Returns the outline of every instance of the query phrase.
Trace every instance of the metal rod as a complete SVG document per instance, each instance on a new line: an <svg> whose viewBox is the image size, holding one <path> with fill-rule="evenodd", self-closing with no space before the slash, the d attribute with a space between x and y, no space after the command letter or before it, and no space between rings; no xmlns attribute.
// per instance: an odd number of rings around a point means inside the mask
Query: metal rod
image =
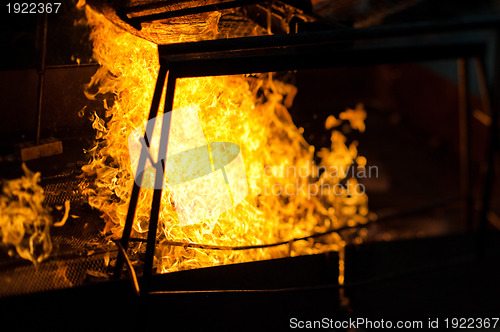
<svg viewBox="0 0 500 332"><path fill-rule="evenodd" d="M84 63L82 64L77 64L57 65L53 65L45 66L45 71L50 70L64 69L77 68L96 67L97 67L101 66L97 63Z"/></svg>
<svg viewBox="0 0 500 332"><path fill-rule="evenodd" d="M123 256L127 265L129 272L130 278L133 284L134 290L136 295L140 295L140 289L136 273L134 268L129 258L125 249L119 241L117 241L116 244L119 250L119 254Z"/></svg>
<svg viewBox="0 0 500 332"><path fill-rule="evenodd" d="M494 178L494 163L495 165L494 154L500 150L498 120L499 122L500 104L500 28L498 28L495 33L495 39L493 55L494 63L492 72L492 82L490 91L491 103L491 124L485 162L484 177L482 197L482 206L480 212L479 223L478 252L481 257L484 254L487 231L488 217L488 213L490 209Z"/></svg>
<svg viewBox="0 0 500 332"><path fill-rule="evenodd" d="M297 34L272 35L232 38L204 41L180 43L164 45L159 45L160 54L174 55L175 54L198 53L227 50L236 50L294 45L308 45L336 41L335 42L358 39L367 39L393 37L407 37L420 34L431 34L435 35L441 33L463 31L474 29L484 29L493 28L500 25L500 17L496 15L479 19L469 18L458 19L440 22L425 22L374 27L358 29L351 28L330 30L325 31L305 32Z"/></svg>
<svg viewBox="0 0 500 332"><path fill-rule="evenodd" d="M470 34L422 35L407 37L381 38L375 37L340 41L336 39L336 31L329 32L308 33L251 37L212 42L201 45L199 49L193 49L191 45L186 44L172 47L163 45L158 46L160 57L175 69L178 77L211 76L308 69L368 65L414 61L418 61L442 59L455 59L459 56L470 57L484 55L487 42L485 38L470 37ZM305 35L311 38L304 39Z"/></svg>
<svg viewBox="0 0 500 332"><path fill-rule="evenodd" d="M144 154L148 153L146 149L142 149L136 174L137 178L135 179L128 208L128 210L124 228L120 242L124 249L127 250L133 225L140 192L140 187L143 177L143 172L140 172L145 166L146 159ZM148 119L149 119L145 132L145 137L146 145L149 146L149 142L146 133L152 132L155 124L156 117L158 113L164 84L167 73L166 65L160 65L158 76L154 92ZM117 258L115 273L115 277L119 278L121 275L124 262L124 256L119 254Z"/></svg>
<svg viewBox="0 0 500 332"><path fill-rule="evenodd" d="M209 12L218 11L250 5L257 4L268 1L269 0L236 0L232 1L228 1L220 3L210 4L201 6L189 7L176 10L168 11L164 12L129 18L125 18L126 22L133 26L137 29L140 29L140 24L146 22L172 18Z"/></svg>
<svg viewBox="0 0 500 332"><path fill-rule="evenodd" d="M210 250L234 250L236 251L241 250L260 249L284 245L303 240L306 240L319 237L346 230L369 226L373 224L382 222L398 218L402 218L421 213L423 213L434 208L448 204L463 198L463 195L454 195L449 197L429 203L429 204L398 212L386 215L381 215L374 219L369 220L367 223L350 226L344 226L321 233L317 233L307 236L274 243L257 245L237 246L228 246L204 244L175 241L162 241L160 245L167 245ZM130 241L141 242L147 242L147 239L143 238L130 238Z"/></svg>
<svg viewBox="0 0 500 332"><path fill-rule="evenodd" d="M474 57L475 65L475 71L478 82L482 107L483 108L483 112L491 118L491 99L489 94L489 90L484 63L483 57Z"/></svg>
<svg viewBox="0 0 500 332"><path fill-rule="evenodd" d="M165 117L162 123L159 149L156 168L155 183L150 215L146 248L146 253L144 265L142 293L147 294L150 290L150 284L153 271L154 254L156 246L156 235L160 210L164 179L165 165L165 158L167 154L168 142L167 138L168 138L170 123L166 123L168 119ZM176 78L171 71L166 75L168 76L166 84L167 84L165 100L164 113L165 114L172 111L176 84Z"/></svg>
<svg viewBox="0 0 500 332"><path fill-rule="evenodd" d="M39 77L38 92L37 104L36 121L36 126L35 141L38 146L40 144L41 126L42 111L43 93L44 88L45 68L46 57L47 43L48 19L48 15L46 12L43 17L42 26L41 51L41 56L39 69L38 73Z"/></svg>
<svg viewBox="0 0 500 332"><path fill-rule="evenodd" d="M485 201L488 200L491 194L491 189L487 188L491 184L487 184L487 181L492 181L491 174L488 173L493 169L493 161L489 160L490 154L495 149L491 142L487 148L487 155L485 161L485 168L482 173L484 181L483 186L482 200L481 205L479 219L479 229L477 242L478 254L481 255L484 247L484 243L485 239L489 208ZM483 57L475 57L475 71L479 87L481 102L483 110L490 118L490 127L493 125L492 116L493 111L497 112L500 110L492 110L492 99L490 93L490 88L487 81L486 71ZM493 135L492 130L490 129L490 135ZM493 140L493 136L489 138Z"/></svg>
<svg viewBox="0 0 500 332"><path fill-rule="evenodd" d="M474 255L463 255L448 259L444 261L437 262L404 269L400 271L391 272L378 276L368 278L356 281L347 282L343 284L325 284L309 286L303 286L283 288L261 289L226 289L204 290L181 290L159 291L150 292L151 295L182 294L189 294L234 293L264 293L287 292L301 291L320 290L356 287L382 282L387 282L388 280L407 277L430 271L434 273L439 270L467 263L472 263L476 261Z"/></svg>
<svg viewBox="0 0 500 332"><path fill-rule="evenodd" d="M268 35L272 35L272 9L273 3L274 2L270 1L267 3L266 14L266 27L267 33Z"/></svg>
<svg viewBox="0 0 500 332"><path fill-rule="evenodd" d="M353 226L345 226L324 232L318 233L303 237L299 238L295 238L291 240L279 242L268 244L254 245L242 246L230 246L216 245L193 243L174 241L162 241L159 245L170 246L179 246L189 248L194 248L210 250L230 250L237 251L241 250L260 249L290 244L291 242L295 242L323 236L349 229L355 229L361 227L365 227L369 224L361 224ZM132 238L131 241L145 242L149 241L147 239L139 238Z"/></svg>
<svg viewBox="0 0 500 332"><path fill-rule="evenodd" d="M131 13L138 13L143 11L159 9L166 7L173 6L178 6L184 3L185 5L186 1L187 0L163 0L165 1L160 1L143 4L132 6L122 9L123 12L128 14Z"/></svg>
<svg viewBox="0 0 500 332"><path fill-rule="evenodd" d="M166 1L162 1L154 2L147 4L143 4L120 9L119 10L126 14L138 13L150 10L162 9L167 7L172 8L175 6L185 5L190 2L183 0L168 0ZM232 2L236 1L223 1L217 0L215 1L211 0L209 1L203 1L207 4L212 5L219 5L223 3ZM283 3L288 5L303 10L297 7L294 3L293 5L293 1L279 0ZM263 3L269 0L264 0L256 3ZM247 2L247 6L255 3Z"/></svg>
<svg viewBox="0 0 500 332"><path fill-rule="evenodd" d="M471 145L470 128L471 112L468 101L468 91L469 83L467 69L468 71L468 60L462 57L457 59L458 87L459 126L459 140L460 162L460 177L461 191L464 198L464 225L468 231L472 231L473 227L473 208L471 178L471 167L472 163L471 158Z"/></svg>

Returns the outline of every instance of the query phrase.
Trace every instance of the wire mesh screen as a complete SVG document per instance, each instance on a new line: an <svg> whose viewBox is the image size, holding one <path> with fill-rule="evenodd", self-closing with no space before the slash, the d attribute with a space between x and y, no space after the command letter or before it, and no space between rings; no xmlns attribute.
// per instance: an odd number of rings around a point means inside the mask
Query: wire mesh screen
<svg viewBox="0 0 500 332"><path fill-rule="evenodd" d="M90 282L107 279L107 267L106 263L115 256L115 252L101 252L83 256L73 255L69 257L52 257L36 266L28 262L13 262L7 266L3 266L0 270L0 297L26 294L72 287L83 285Z"/></svg>
<svg viewBox="0 0 500 332"><path fill-rule="evenodd" d="M4 251L0 251L0 297L19 295L46 291L83 285L87 283L107 280L110 264L116 258L116 249L113 243L100 232L103 225L98 213L85 204L85 197L82 191L91 184L92 179L78 177L72 170L55 176L42 179L42 184L45 196L44 205L51 208L53 217L56 222L66 213L68 218L62 227L52 227L50 233L52 244L52 251L49 258L36 265L19 257L12 251L8 254ZM65 211L65 202L69 208L69 212Z"/></svg>

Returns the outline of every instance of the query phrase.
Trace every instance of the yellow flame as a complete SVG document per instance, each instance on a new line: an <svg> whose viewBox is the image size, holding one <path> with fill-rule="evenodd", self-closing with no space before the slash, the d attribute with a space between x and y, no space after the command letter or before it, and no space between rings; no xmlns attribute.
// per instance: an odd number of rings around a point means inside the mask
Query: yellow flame
<svg viewBox="0 0 500 332"><path fill-rule="evenodd" d="M337 227L367 222L367 194L357 191L353 195L338 190L348 168L358 156L355 143L347 147L345 138L339 131L332 131L332 148L319 151L320 165L313 164L315 149L306 142L284 105L290 106L296 91L295 87L281 82L264 79L264 76L240 76L231 76L187 78L177 80L174 109L186 107L197 110L206 139L210 142L228 142L237 144L241 148L248 184L248 195L240 204L214 218L209 218L200 224L180 226L171 192L167 189L163 193L159 227L161 240L232 246L274 243L329 230ZM113 105L107 106L106 117L111 118L105 122L94 113L93 126L97 132L98 143L89 152L92 156L91 162L82 168L87 175L97 175L94 189L90 191L89 204L102 211L107 224L105 231L119 237L123 228L133 183L127 140L133 129L144 124L148 114L159 66L156 45L125 32L114 26L101 15L87 8L88 21L93 28L92 37L95 57L101 66L90 82L89 87L97 87L100 94L112 93L116 97ZM224 264L316 253L340 249L346 244L337 233L318 238L270 248L238 251L222 250L218 251L162 245L158 247L155 264L160 272L166 272ZM138 233L147 232L152 191L142 188L133 229ZM349 179L346 186L355 191L356 179ZM214 203L223 197L213 196ZM361 123L357 120L356 125L361 130ZM280 168L281 172L267 171ZM184 40L181 33L177 40ZM319 168L326 170L320 175Z"/></svg>
<svg viewBox="0 0 500 332"><path fill-rule="evenodd" d="M2 193L0 196L0 238L3 244L9 248L14 246L19 256L36 264L48 257L52 249L52 245L49 232L52 221L48 208L43 207L42 203L45 197L42 188L39 184L41 174L30 171L23 162L22 167L25 175L18 179L9 180L4 182L2 186Z"/></svg>

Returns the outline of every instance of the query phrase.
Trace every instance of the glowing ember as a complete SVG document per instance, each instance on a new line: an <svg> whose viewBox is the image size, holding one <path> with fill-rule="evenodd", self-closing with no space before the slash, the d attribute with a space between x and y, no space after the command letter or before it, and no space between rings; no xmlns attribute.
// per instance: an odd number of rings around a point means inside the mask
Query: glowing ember
<svg viewBox="0 0 500 332"><path fill-rule="evenodd" d="M294 125L285 105L290 106L296 91L295 87L281 82L268 80L261 76L224 76L178 79L173 110L183 108L196 110L205 137L208 142L228 142L240 146L248 183L248 194L240 204L215 217L208 216L203 222L185 226L179 220L172 194L167 188L163 193L159 230L160 245L155 255L158 271L166 272L224 264L316 253L332 250L341 251L345 243L338 234L334 233L314 239L270 248L234 251L228 250L210 250L162 245L162 241L175 241L227 246L237 246L275 243L326 231L347 225L354 225L367 222L367 197L354 178L345 181L347 170L356 160L359 166L367 161L357 155L356 142L347 146L345 137L338 131L333 131L331 149L323 149L317 153L321 160L319 166L312 163L315 149L306 142L301 131ZM131 167L127 138L137 126L143 126L148 114L159 66L156 45L117 28L100 15L87 8L88 21L93 28L94 57L101 65L88 87L98 87L98 92L88 97L93 98L98 94L112 93L116 97L113 106L106 105L108 122L93 114L93 126L97 132L97 145L89 151L93 160L82 168L87 175L97 175L94 189L89 192L89 204L102 211L106 224L105 232L110 232L113 237L119 237L123 228L134 179ZM137 234L147 232L153 189L141 189L134 230ZM344 113L339 117L349 121L362 131L363 110L357 106L356 114ZM344 122L331 120L328 128ZM179 163L173 166L182 171L186 166ZM222 200L227 198L215 195L213 201ZM176 39L184 40L181 33ZM187 146L178 149L186 150Z"/></svg>
<svg viewBox="0 0 500 332"><path fill-rule="evenodd" d="M49 230L52 220L48 209L42 206L44 195L42 187L39 185L40 173L33 173L23 163L22 167L25 175L18 179L5 181L2 186L2 193L0 196L0 238L3 244L8 248L15 247L19 256L36 264L48 257L52 249L52 244L50 239Z"/></svg>

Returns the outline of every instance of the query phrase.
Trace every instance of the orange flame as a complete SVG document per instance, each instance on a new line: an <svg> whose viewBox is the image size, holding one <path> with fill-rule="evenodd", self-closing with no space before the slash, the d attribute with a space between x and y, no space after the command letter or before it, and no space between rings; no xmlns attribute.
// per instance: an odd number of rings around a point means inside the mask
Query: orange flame
<svg viewBox="0 0 500 332"><path fill-rule="evenodd" d="M346 181L350 193L338 190L348 168L358 156L355 142L347 147L345 138L339 131L332 131L332 147L318 152L321 162L318 166L313 163L315 148L306 142L301 131L294 124L284 104L289 105L297 90L294 86L277 81L267 80L262 76L239 76L184 78L177 81L174 109L186 107L196 109L206 138L210 142L228 142L237 144L241 148L248 184L248 195L239 205L215 217L210 217L198 224L184 226L180 224L171 193L168 189L163 192L159 230L160 240L198 243L226 246L257 245L278 242L322 232L338 227L367 222L367 195L356 188L356 179ZM132 173L127 142L128 135L146 120L159 67L156 45L125 32L114 26L101 15L87 8L88 22L93 28L94 57L101 65L88 86L98 86L98 93L88 96L93 99L98 94L112 93L116 97L112 106L105 104L107 121L93 115L93 126L96 130L98 142L90 151L93 160L82 168L87 175L97 175L94 189L89 192L89 204L102 211L106 224L105 231L119 237L123 228L134 179ZM224 264L341 250L346 243L338 234L332 233L323 237L270 248L237 251L225 250L218 251L160 245L155 255L158 271L166 272ZM136 233L147 233L152 189L141 189L134 227ZM361 129L362 119L358 116L355 124ZM353 123L353 114L344 117ZM214 195L214 202L222 198ZM177 40L184 40L181 33ZM326 171L319 175L320 168Z"/></svg>
<svg viewBox="0 0 500 332"><path fill-rule="evenodd" d="M50 237L49 231L52 224L52 218L50 214L50 209L42 205L45 197L43 189L39 184L41 173L39 172L35 173L29 170L23 162L22 167L25 175L20 178L6 181L2 184L2 191L0 194L0 241L8 248L15 247L19 256L36 264L48 257L52 249L52 243ZM14 253L9 251L9 255Z"/></svg>

